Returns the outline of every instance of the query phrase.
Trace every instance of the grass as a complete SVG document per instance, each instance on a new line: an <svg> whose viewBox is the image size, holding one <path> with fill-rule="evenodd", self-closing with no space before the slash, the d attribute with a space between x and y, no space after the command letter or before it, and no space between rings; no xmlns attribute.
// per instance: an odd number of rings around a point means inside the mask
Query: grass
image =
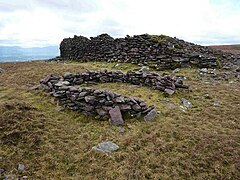
<svg viewBox="0 0 240 180"><path fill-rule="evenodd" d="M240 129L239 125L240 107L239 99L240 95L239 82L231 83L224 81L216 81L209 83L207 78L196 80L197 70L193 69L182 69L174 75L187 76L186 84L190 85L192 91L180 90L171 97L147 87L134 86L129 84L111 83L92 85L91 87L111 89L124 95L138 97L146 101L148 105L154 104L157 110L161 112L154 121L146 123L136 119L127 119L124 126L125 132L121 132L118 127L112 126L106 121L99 121L68 110L58 112L57 107L50 96L44 92L31 90L30 86L37 85L40 79L51 73L62 74L66 72L79 72L88 69L121 69L125 71L137 69L137 65L119 64L116 68L115 63L62 63L35 61L22 63L1 63L0 67L6 69L5 73L0 74L0 168L5 169L5 175L16 179L25 175L32 179L238 179L240 175L239 171L240 163ZM120 150L111 154L102 154L91 151L91 147L105 140L111 140L120 146ZM185 98L193 103L193 108L182 111L181 106L181 98ZM27 167L22 173L16 170L18 164L23 164ZM219 106L213 106L215 102L219 102ZM172 75L170 71L161 72Z"/></svg>

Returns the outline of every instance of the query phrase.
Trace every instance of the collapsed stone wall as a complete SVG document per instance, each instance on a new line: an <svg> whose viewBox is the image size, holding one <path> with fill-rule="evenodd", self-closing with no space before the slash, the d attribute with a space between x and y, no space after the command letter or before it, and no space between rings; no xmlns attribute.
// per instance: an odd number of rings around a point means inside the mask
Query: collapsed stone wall
<svg viewBox="0 0 240 180"><path fill-rule="evenodd" d="M228 62L240 58L232 55L203 46L196 45L192 43L162 35L158 36L145 34L142 35L128 36L124 38L113 38L107 34L102 34L100 35L89 39L83 36L75 36L72 38L67 38L62 41L60 45L60 49L61 59L66 60L77 60L82 62L89 61L93 61L124 62L133 63L141 65L147 65L150 67L161 70L162 69L174 69L178 67L183 67L196 66L202 68L204 67L209 68L215 68L222 62Z"/></svg>
<svg viewBox="0 0 240 180"><path fill-rule="evenodd" d="M108 118L110 114L110 110L115 107L119 107L120 111L124 113L127 113L134 117L138 117L142 115L149 115L154 108L154 106L148 107L145 102L136 98L123 96L117 93L112 92L108 90L102 90L91 88L85 88L77 86L84 83L113 82L119 82L136 84L141 85L151 86L156 89L163 91L164 90L170 94L175 91L176 88L188 88L179 80L175 80L169 77L163 77L158 74L154 73L133 72L129 72L125 74L120 71L113 71L102 70L98 71L91 71L80 73L75 74L66 72L64 76L50 75L41 80L40 82L43 88L49 91L52 95L58 99L59 104L63 106L76 111L80 111L87 115L96 116L102 119Z"/></svg>

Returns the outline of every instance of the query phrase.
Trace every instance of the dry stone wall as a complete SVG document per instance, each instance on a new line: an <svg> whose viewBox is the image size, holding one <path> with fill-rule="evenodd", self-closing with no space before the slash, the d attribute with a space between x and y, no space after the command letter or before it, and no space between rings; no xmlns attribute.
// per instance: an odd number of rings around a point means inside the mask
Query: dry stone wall
<svg viewBox="0 0 240 180"><path fill-rule="evenodd" d="M66 38L61 42L60 47L61 59L66 60L75 60L83 62L88 61L126 62L144 65L161 70L162 69L174 69L180 67L185 67L196 66L202 68L204 67L209 68L217 68L221 62L228 62L237 59L238 57L219 51L216 51L210 48L193 44L174 38L162 35L158 36L145 34L142 35L128 36L124 38L119 38L115 39L107 34L102 34L100 35L89 39L83 36L75 36L72 38Z"/></svg>
<svg viewBox="0 0 240 180"><path fill-rule="evenodd" d="M129 114L133 117L139 117L142 115L146 115L146 119L150 119L156 115L156 111L151 111L155 108L152 106L148 107L146 103L143 101L133 97L127 97L111 91L91 88L87 88L76 86L85 83L93 83L116 82L128 83L140 85L150 86L155 89L162 91L165 91L170 94L174 92L176 88L189 88L183 84L181 80L175 80L169 77L163 77L158 74L154 73L132 72L130 71L125 74L120 71L98 70L100 71L91 71L80 73L72 74L74 73L67 73L63 76L59 76L51 74L46 77L40 81L42 87L46 90L50 92L53 96L57 98L59 104L65 107L76 111L80 111L87 115L95 116L101 118L99 119L109 118L110 116L115 117L116 114L111 114L111 112L116 113L116 111L120 110L120 112ZM121 117L119 114L119 120Z"/></svg>

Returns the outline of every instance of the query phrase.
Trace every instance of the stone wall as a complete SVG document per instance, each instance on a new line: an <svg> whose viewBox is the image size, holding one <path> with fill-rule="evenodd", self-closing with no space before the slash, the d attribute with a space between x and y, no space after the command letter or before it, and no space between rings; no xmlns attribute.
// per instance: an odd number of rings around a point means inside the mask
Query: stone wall
<svg viewBox="0 0 240 180"><path fill-rule="evenodd" d="M225 59L229 61L237 57L232 56L228 54L224 54L220 51L215 51L212 49L204 46L200 46L177 39L162 35L158 36L145 34L141 35L137 35L132 37L128 36L124 38L119 38L115 39L107 34L103 34L96 37L92 37L89 39L83 36L75 36L72 38L66 38L61 42L60 47L61 59L66 60L75 60L83 62L88 61L94 61L123 62L127 62L142 65L147 65L150 67L161 70L162 69L174 69L178 67L186 67L195 66L200 67L215 68Z"/></svg>
<svg viewBox="0 0 240 180"><path fill-rule="evenodd" d="M93 116L98 117L101 119L108 118L110 114L110 110L116 107L118 107L122 113L127 113L133 117L140 117L141 115L145 115L148 117L154 112L150 112L155 108L152 106L148 107L145 102L136 98L123 96L117 93L107 90L102 90L91 88L85 88L76 86L85 83L93 83L116 82L129 83L133 84L150 86L155 89L162 91L165 91L171 95L175 90L177 88L187 88L187 86L183 84L181 80L175 80L169 77L164 77L159 75L155 73L133 72L129 72L125 74L120 71L113 71L101 70L97 71L91 71L80 73L75 74L66 72L64 76L50 75L41 80L40 82L43 88L51 93L55 97L58 99L58 104L70 109L83 112L84 114Z"/></svg>

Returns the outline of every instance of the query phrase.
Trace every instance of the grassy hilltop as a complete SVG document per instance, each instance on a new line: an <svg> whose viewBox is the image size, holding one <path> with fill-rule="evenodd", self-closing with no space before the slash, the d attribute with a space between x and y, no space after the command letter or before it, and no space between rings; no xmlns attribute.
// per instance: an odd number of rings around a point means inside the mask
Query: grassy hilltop
<svg viewBox="0 0 240 180"><path fill-rule="evenodd" d="M126 120L123 128L112 126L106 121L99 121L68 110L58 111L59 108L48 94L39 90L32 90L33 86L39 84L39 80L51 73L62 75L66 72L80 72L90 69L135 70L140 67L135 65L122 63L115 67L116 63L76 63L72 62L66 63L39 61L32 62L12 63L0 63L0 67L7 71L0 73L0 168L5 170L4 174L10 178L28 176L29 179L239 179L240 173L240 82L233 79L225 80L215 80L207 76L199 77L199 69L182 69L178 72L166 71L163 72L173 76L186 76L184 83L190 85L190 90L177 90L175 94L170 97L163 93L147 87L142 87L128 84L112 83L91 85L91 87L110 89L123 95L139 97L150 105L155 105L157 110L161 112L155 120L147 123L141 120L133 119ZM105 154L92 151L91 147L105 140L110 140L120 146L119 150L111 154ZM182 109L181 97L189 100L194 106L189 109ZM18 164L25 164L25 171L17 171Z"/></svg>

